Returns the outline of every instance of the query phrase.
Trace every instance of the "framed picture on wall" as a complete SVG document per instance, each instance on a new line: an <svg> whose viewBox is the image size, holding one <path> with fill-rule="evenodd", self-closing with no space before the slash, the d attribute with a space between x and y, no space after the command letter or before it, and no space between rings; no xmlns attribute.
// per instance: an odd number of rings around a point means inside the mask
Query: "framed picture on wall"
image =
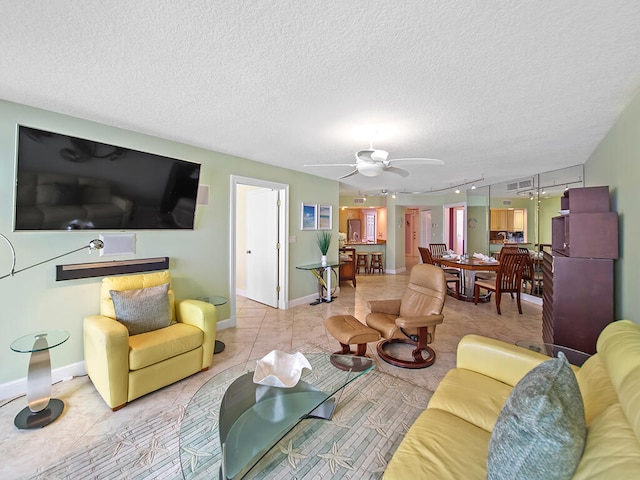
<svg viewBox="0 0 640 480"><path fill-rule="evenodd" d="M301 210L301 230L316 230L318 227L318 221L317 212L318 206L315 204L302 203Z"/></svg>
<svg viewBox="0 0 640 480"><path fill-rule="evenodd" d="M332 227L332 206L328 205L320 205L318 215L318 230L330 230Z"/></svg>

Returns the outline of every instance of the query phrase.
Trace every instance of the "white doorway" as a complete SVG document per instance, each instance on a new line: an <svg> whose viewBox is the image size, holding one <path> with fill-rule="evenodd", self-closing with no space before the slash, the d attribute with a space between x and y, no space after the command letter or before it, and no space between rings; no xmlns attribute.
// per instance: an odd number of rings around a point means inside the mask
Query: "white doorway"
<svg viewBox="0 0 640 480"><path fill-rule="evenodd" d="M429 248L429 244L432 243L431 236L432 238L432 229L431 210L420 210L420 246L425 248Z"/></svg>
<svg viewBox="0 0 640 480"><path fill-rule="evenodd" d="M450 249L454 250L455 253L460 254L469 253L465 251L467 247L466 234L467 236L466 225L466 203L444 205L443 208L444 241Z"/></svg>
<svg viewBox="0 0 640 480"><path fill-rule="evenodd" d="M275 241L277 252L277 262L269 264L269 270L258 289L277 293L274 307L282 309L288 309L288 279L289 257L288 252L289 218L289 185L246 177L230 175L230 253L229 257L230 285L230 308L234 326L236 322L236 294L246 295L247 289L254 288L247 281L247 272L260 268L250 264L258 255L253 254L262 251L263 246L268 252ZM268 216L253 208L258 198L269 198L269 204L275 197L277 204ZM250 235L255 237L259 231L263 241L251 244ZM247 250L251 250L253 257L248 260ZM266 255L272 263L273 259L270 254ZM254 204L247 211L248 203ZM257 193L246 194L253 191Z"/></svg>
<svg viewBox="0 0 640 480"><path fill-rule="evenodd" d="M419 247L419 240L420 218L418 209L412 208L405 209L405 256L415 257L419 256L418 245Z"/></svg>

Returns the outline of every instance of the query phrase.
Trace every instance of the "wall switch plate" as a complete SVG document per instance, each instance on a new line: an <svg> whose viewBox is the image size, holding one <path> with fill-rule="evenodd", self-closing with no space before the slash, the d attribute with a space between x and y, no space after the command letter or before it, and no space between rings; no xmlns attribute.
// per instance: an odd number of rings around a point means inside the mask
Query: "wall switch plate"
<svg viewBox="0 0 640 480"><path fill-rule="evenodd" d="M292 244L297 242L297 237L294 235L290 236L289 237L289 243Z"/></svg>

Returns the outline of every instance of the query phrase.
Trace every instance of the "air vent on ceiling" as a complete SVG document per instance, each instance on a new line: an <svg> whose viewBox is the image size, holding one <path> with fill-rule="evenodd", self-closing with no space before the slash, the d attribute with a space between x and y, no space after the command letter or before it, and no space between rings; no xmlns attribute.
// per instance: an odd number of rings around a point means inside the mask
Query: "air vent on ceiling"
<svg viewBox="0 0 640 480"><path fill-rule="evenodd" d="M503 206L510 206L512 205L512 201L510 200L503 200Z"/></svg>
<svg viewBox="0 0 640 480"><path fill-rule="evenodd" d="M353 201L354 204L364 204L366 200L365 198L354 198Z"/></svg>
<svg viewBox="0 0 640 480"><path fill-rule="evenodd" d="M521 181L518 184L518 188L522 189L523 188L530 188L533 186L533 182L530 178L529 180Z"/></svg>
<svg viewBox="0 0 640 480"><path fill-rule="evenodd" d="M507 184L507 188L506 186L507 191L513 191L518 189L518 182L514 182L514 183Z"/></svg>

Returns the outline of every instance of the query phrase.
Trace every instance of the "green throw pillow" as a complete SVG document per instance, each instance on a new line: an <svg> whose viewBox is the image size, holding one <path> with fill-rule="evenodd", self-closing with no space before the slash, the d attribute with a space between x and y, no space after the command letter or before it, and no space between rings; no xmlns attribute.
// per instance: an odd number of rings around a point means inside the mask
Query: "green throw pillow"
<svg viewBox="0 0 640 480"><path fill-rule="evenodd" d="M512 391L499 415L490 439L488 455L487 476L488 480L537 479L570 479L579 463L584 447L586 432L584 405L574 373L564 355L560 352L557 357L544 362L533 369L519 381Z"/></svg>
<svg viewBox="0 0 640 480"><path fill-rule="evenodd" d="M151 331L169 326L171 321L171 313L168 293L169 283L156 286L135 290L110 290L111 297L113 301L116 319L127 327L130 335L134 335Z"/></svg>

